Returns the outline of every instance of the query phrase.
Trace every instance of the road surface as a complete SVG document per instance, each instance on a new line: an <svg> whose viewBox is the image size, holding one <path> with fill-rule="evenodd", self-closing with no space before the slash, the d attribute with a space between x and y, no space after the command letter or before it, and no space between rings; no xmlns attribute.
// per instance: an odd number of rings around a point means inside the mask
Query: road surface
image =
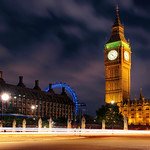
<svg viewBox="0 0 150 150"><path fill-rule="evenodd" d="M68 136L60 136L40 135L0 135L0 150L150 150L150 137L142 137L138 136L130 137L115 136L91 137Z"/></svg>

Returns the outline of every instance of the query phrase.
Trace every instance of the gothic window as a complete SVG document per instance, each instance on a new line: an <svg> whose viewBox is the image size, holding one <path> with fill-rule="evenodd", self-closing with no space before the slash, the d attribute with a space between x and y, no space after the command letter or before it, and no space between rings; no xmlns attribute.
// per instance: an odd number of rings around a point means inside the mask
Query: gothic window
<svg viewBox="0 0 150 150"><path fill-rule="evenodd" d="M110 90L113 90L113 83L110 83Z"/></svg>
<svg viewBox="0 0 150 150"><path fill-rule="evenodd" d="M110 69L110 77L112 77L113 73L112 69L111 71Z"/></svg>
<svg viewBox="0 0 150 150"><path fill-rule="evenodd" d="M119 76L118 75L118 69L115 69L115 77Z"/></svg>
<svg viewBox="0 0 150 150"><path fill-rule="evenodd" d="M110 90L110 83L108 83L108 90Z"/></svg>
<svg viewBox="0 0 150 150"><path fill-rule="evenodd" d="M149 116L149 113L146 113L146 116Z"/></svg>
<svg viewBox="0 0 150 150"><path fill-rule="evenodd" d="M115 89L117 89L117 83L115 81Z"/></svg>

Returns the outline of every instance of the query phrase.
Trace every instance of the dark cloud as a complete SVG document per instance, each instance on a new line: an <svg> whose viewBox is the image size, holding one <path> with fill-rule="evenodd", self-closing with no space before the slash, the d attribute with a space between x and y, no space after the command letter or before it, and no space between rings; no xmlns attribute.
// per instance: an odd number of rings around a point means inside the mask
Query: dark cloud
<svg viewBox="0 0 150 150"><path fill-rule="evenodd" d="M61 81L70 85L76 92L80 101L86 103L88 112L94 114L96 109L102 104L104 103L104 68L103 51L104 45L111 33L111 27L114 20L116 1L104 0L102 1L96 0L28 0L24 1L16 0L0 0L0 60L1 64L0 68L4 71L4 77L6 81L15 84L18 82L17 76L23 75L25 84L30 87L33 87L34 80L39 79L40 81L40 86L44 89L46 88L49 82L53 83ZM125 1L118 1L120 8L121 19L124 24L125 28L126 37L130 39L131 43L132 51L132 97L138 94L139 87L143 87L144 94L148 97L149 96L149 78L150 74L149 69L149 52L150 44L149 31L150 33L149 24L150 26L148 4L143 4L133 0L127 0Z"/></svg>

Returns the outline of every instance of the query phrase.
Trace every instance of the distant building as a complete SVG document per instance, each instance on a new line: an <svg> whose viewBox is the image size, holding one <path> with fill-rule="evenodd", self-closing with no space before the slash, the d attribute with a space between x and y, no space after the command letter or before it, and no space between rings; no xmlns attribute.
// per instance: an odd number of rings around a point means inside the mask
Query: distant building
<svg viewBox="0 0 150 150"><path fill-rule="evenodd" d="M35 84L33 88L27 88L23 82L23 76L19 76L19 81L17 85L12 85L5 82L2 76L2 72L0 72L0 94L7 93L10 95L10 99L7 102L3 101L2 103L2 97L0 100L0 112L2 115L7 114L18 114L33 116L51 118L49 117L56 118L61 117L68 118L68 117L72 118L74 113L74 110L75 106L72 100L67 94L65 91L65 88L62 88L62 92L61 94L57 94L53 91L52 86L53 85L49 84L49 90L46 92L41 90L39 86L39 81L35 79Z"/></svg>
<svg viewBox="0 0 150 150"><path fill-rule="evenodd" d="M111 35L109 39L106 43L104 49L104 53L105 73L105 102L108 103L116 103L118 104L121 113L128 118L128 124L132 124L137 125L141 124L142 125L150 124L150 100L146 99L142 96L142 93L140 93L140 99L130 100L130 82L131 78L130 74L131 70L131 48L129 40L127 41L124 34L124 27L121 22L119 14L119 10L117 7L116 12L116 16L115 21L112 27L112 30Z"/></svg>

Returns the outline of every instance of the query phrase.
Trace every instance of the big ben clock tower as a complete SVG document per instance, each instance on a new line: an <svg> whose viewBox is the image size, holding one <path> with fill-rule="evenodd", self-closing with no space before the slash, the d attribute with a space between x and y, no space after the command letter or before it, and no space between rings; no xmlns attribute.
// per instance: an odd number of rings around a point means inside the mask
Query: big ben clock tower
<svg viewBox="0 0 150 150"><path fill-rule="evenodd" d="M130 97L130 80L131 60L131 50L129 42L128 43L124 35L124 27L121 23L119 15L119 10L120 9L116 8L116 16L115 21L112 27L112 31L111 35L109 39L105 45L104 51L105 71L105 102L107 103L111 103L112 101L118 104L118 105L122 102L128 100Z"/></svg>

